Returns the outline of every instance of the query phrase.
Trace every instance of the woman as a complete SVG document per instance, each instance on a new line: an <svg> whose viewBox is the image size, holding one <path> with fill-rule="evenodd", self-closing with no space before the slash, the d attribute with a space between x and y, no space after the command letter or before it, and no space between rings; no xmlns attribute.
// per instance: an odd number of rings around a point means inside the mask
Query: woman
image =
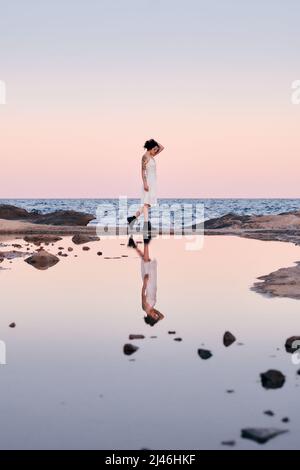
<svg viewBox="0 0 300 470"><path fill-rule="evenodd" d="M132 226L139 216L143 213L144 217L144 228L151 230L151 225L148 219L149 215L148 215L150 207L157 204L156 183L156 162L154 157L158 155L164 148L163 146L153 139L145 141L144 147L146 150L145 154L142 157L141 173L143 184L142 188L141 203L141 208L137 211L135 215L127 218L128 223L132 228Z"/></svg>

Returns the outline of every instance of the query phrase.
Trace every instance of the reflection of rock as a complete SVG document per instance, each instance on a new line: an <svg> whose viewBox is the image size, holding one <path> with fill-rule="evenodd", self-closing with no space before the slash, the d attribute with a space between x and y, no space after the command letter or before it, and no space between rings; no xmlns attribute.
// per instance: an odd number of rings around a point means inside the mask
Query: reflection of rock
<svg viewBox="0 0 300 470"><path fill-rule="evenodd" d="M202 349L198 349L198 355L202 358L200 359L206 360L210 358L211 356L212 358L212 353L208 350Z"/></svg>
<svg viewBox="0 0 300 470"><path fill-rule="evenodd" d="M25 259L26 262L31 265L37 269L41 270L45 270L51 267L52 267L59 262L59 258L58 258L50 253L49 253L43 249L41 249L41 250L34 254L28 258Z"/></svg>
<svg viewBox="0 0 300 470"><path fill-rule="evenodd" d="M12 205L0 204L0 219L16 220L20 220L40 224L58 225L77 226L83 226L87 225L90 221L95 219L96 217L90 214L88 214L71 210L60 210L53 212L45 214L41 214L35 211L29 212L26 210Z"/></svg>
<svg viewBox="0 0 300 470"><path fill-rule="evenodd" d="M276 370L268 370L267 372L263 373L260 374L262 386L267 389L275 389L280 388L284 385L285 381L285 377L280 371Z"/></svg>
<svg viewBox="0 0 300 470"><path fill-rule="evenodd" d="M300 348L300 336L292 336L287 339L285 344L285 348L288 353L293 353L298 349Z"/></svg>
<svg viewBox="0 0 300 470"><path fill-rule="evenodd" d="M249 439L261 444L265 443L269 440L281 434L288 432L288 430L282 430L274 428L246 428L241 430L241 437L244 438Z"/></svg>
<svg viewBox="0 0 300 470"><path fill-rule="evenodd" d="M31 243L32 243L38 246L42 243L54 243L58 241L62 240L62 237L56 235L46 234L38 234L34 235L26 235L24 238L25 241Z"/></svg>
<svg viewBox="0 0 300 470"><path fill-rule="evenodd" d="M1 252L0 250L0 258L1 260L6 259L10 260L15 258L27 256L27 253L21 252L22 251L11 250L13 251L9 251Z"/></svg>
<svg viewBox="0 0 300 470"><path fill-rule="evenodd" d="M265 282L256 282L251 289L257 292L262 294L266 294L270 296L287 297L296 299L300 299L300 262L297 262L296 266L285 268L281 268L269 274L258 277L258 279Z"/></svg>
<svg viewBox="0 0 300 470"><path fill-rule="evenodd" d="M236 340L235 336L232 333L228 331L227 330L224 334L223 338L223 342L224 346L228 347L229 346L235 342Z"/></svg>
<svg viewBox="0 0 300 470"><path fill-rule="evenodd" d="M124 354L126 355L130 355L137 351L139 348L136 346L128 343L124 345L123 350Z"/></svg>
<svg viewBox="0 0 300 470"><path fill-rule="evenodd" d="M72 239L73 243L78 245L94 241L99 241L100 239L100 238L96 236L86 235L88 234L83 234L77 233L79 234L75 234Z"/></svg>

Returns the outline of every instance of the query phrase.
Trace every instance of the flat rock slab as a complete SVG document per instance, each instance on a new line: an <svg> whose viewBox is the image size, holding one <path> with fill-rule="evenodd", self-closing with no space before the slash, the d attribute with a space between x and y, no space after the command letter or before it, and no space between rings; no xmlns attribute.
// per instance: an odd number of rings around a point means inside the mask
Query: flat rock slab
<svg viewBox="0 0 300 470"><path fill-rule="evenodd" d="M287 430L283 430L275 428L246 428L241 430L241 437L244 438L252 440L260 444L264 444L265 443L271 439L281 434L287 433L289 431Z"/></svg>
<svg viewBox="0 0 300 470"><path fill-rule="evenodd" d="M57 256L53 255L42 249L41 250L29 257L24 260L26 262L37 269L41 270L45 270L55 265L59 262L59 258Z"/></svg>
<svg viewBox="0 0 300 470"><path fill-rule="evenodd" d="M297 262L297 265L295 266L285 268L281 268L267 275L264 275L256 278L264 282L257 282L252 286L251 290L255 291L262 294L265 294L271 297L286 297L296 299L300 299L300 262Z"/></svg>

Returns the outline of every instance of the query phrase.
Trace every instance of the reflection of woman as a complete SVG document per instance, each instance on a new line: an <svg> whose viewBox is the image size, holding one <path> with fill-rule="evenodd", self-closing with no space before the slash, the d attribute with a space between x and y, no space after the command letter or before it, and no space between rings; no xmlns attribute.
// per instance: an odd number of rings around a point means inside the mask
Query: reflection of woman
<svg viewBox="0 0 300 470"><path fill-rule="evenodd" d="M157 287L157 259L150 259L149 254L149 243L144 243L144 251L140 250L135 243L131 236L128 244L135 249L141 258L141 274L143 283L141 295L142 307L146 314L144 318L145 322L151 326L153 326L160 320L164 318L164 315L153 307L156 303Z"/></svg>

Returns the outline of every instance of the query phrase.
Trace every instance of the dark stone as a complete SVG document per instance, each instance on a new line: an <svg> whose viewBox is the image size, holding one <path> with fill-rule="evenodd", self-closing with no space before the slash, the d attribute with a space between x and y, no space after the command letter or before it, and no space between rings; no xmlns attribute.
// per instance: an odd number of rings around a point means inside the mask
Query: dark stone
<svg viewBox="0 0 300 470"><path fill-rule="evenodd" d="M86 246L83 246L82 249L83 251L87 251L90 250L90 247Z"/></svg>
<svg viewBox="0 0 300 470"><path fill-rule="evenodd" d="M200 359L206 360L212 357L212 353L208 350L202 349L198 349L198 355L202 358Z"/></svg>
<svg viewBox="0 0 300 470"><path fill-rule="evenodd" d="M288 353L293 353L300 348L300 336L292 336L287 339L285 343L285 348Z"/></svg>
<svg viewBox="0 0 300 470"><path fill-rule="evenodd" d="M285 381L285 377L280 371L276 370L268 370L267 372L263 373L260 374L262 386L267 389L275 389L280 388L284 385Z"/></svg>
<svg viewBox="0 0 300 470"><path fill-rule="evenodd" d="M13 323L9 324L10 329L11 328L15 328L16 327L16 323L12 322Z"/></svg>
<svg viewBox="0 0 300 470"><path fill-rule="evenodd" d="M176 334L176 331L168 331L168 334Z"/></svg>
<svg viewBox="0 0 300 470"><path fill-rule="evenodd" d="M291 420L287 417L284 417L284 419L283 417L281 421L285 423L289 422Z"/></svg>
<svg viewBox="0 0 300 470"><path fill-rule="evenodd" d="M102 255L102 252L97 252L97 255L100 256Z"/></svg>
<svg viewBox="0 0 300 470"><path fill-rule="evenodd" d="M145 337L144 335L140 334L130 334L129 337L130 340L140 339L144 339Z"/></svg>
<svg viewBox="0 0 300 470"><path fill-rule="evenodd" d="M227 446L233 446L237 443L233 440L229 440L227 441L222 441L221 444Z"/></svg>
<svg viewBox="0 0 300 470"><path fill-rule="evenodd" d="M173 339L175 340L173 341L181 342L182 340L182 338L178 337L177 337Z"/></svg>
<svg viewBox="0 0 300 470"><path fill-rule="evenodd" d="M267 410L263 412L265 413L264 414L268 416L274 416L274 412L271 410Z"/></svg>
<svg viewBox="0 0 300 470"><path fill-rule="evenodd" d="M236 340L235 336L230 332L228 331L227 330L224 334L223 339L223 343L225 347L227 347L234 343Z"/></svg>
<svg viewBox="0 0 300 470"><path fill-rule="evenodd" d="M246 428L241 430L241 437L244 438L249 439L261 444L265 443L271 439L281 434L288 432L288 430L282 430L274 428Z"/></svg>
<svg viewBox="0 0 300 470"><path fill-rule="evenodd" d="M124 354L126 355L130 355L136 352L139 348L136 346L128 343L124 345L123 350Z"/></svg>
<svg viewBox="0 0 300 470"><path fill-rule="evenodd" d="M88 234L83 234L77 233L79 234L75 234L72 239L73 243L77 245L83 244L94 241L99 241L100 239L100 238L96 236L86 235Z"/></svg>
<svg viewBox="0 0 300 470"><path fill-rule="evenodd" d="M52 267L59 262L59 258L53 255L42 249L37 253L34 254L28 258L25 259L26 262L31 265L37 269L41 270L45 270L51 267Z"/></svg>
<svg viewBox="0 0 300 470"><path fill-rule="evenodd" d="M54 243L58 241L62 240L62 237L56 235L48 234L37 234L35 235L27 235L22 239L27 242L32 243L38 246L42 243Z"/></svg>

